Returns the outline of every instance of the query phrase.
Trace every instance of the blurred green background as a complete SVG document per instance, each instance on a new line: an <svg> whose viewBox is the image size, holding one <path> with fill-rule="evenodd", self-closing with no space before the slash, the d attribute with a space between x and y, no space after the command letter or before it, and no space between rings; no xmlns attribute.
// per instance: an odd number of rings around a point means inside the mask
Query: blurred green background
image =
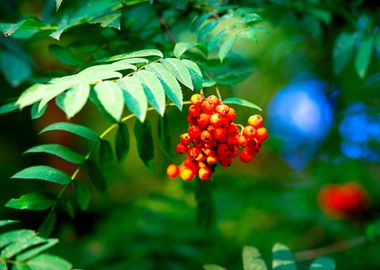
<svg viewBox="0 0 380 270"><path fill-rule="evenodd" d="M244 245L255 245L269 262L271 257L271 248L277 241L286 244L294 253L368 235L369 226L379 217L380 173L380 36L378 27L380 11L375 1L256 1L158 1L133 4L122 9L121 30L93 24L82 24L63 33L59 41L52 39L46 32L25 33L20 37L0 37L0 97L3 103L17 96L31 84L78 71L102 57L144 48L158 48L170 57L173 46L160 26L159 17L164 18L177 41L195 41L195 32L189 26L191 20L212 5L231 4L256 8L264 20L260 25L267 33L257 33L258 42L237 41L227 59L222 63L212 54L201 66L220 81L220 90L223 97L235 96L246 99L260 106L270 134L260 153L251 164L244 164L236 160L230 168L216 170L212 185L215 214L212 226L208 230L197 226L197 211L193 183L185 183L178 179L170 180L165 175L165 168L171 161L160 149L157 138L157 113L148 113L154 127L156 174L151 174L138 157L133 136L128 158L107 171L109 191L106 197L93 190L89 211L77 211L75 219L60 210L54 236L60 239L60 244L52 250L70 261L79 269L200 269L204 263L215 263L231 269L241 269L241 250ZM9 179L18 170L32 164L49 164L70 173L74 168L69 164L46 155L23 156L22 152L34 145L51 142L59 142L85 153L88 145L70 134L54 133L38 136L39 130L53 122L66 120L64 115L52 102L44 116L36 120L30 120L30 109L10 113L1 117L0 150L0 204L27 192L42 190L55 194L58 190L52 185ZM358 181L370 193L372 209L358 220L335 220L323 214L317 200L319 190L327 183L343 183ZM0 4L0 22L15 22L25 15L34 15L47 22L56 22L69 15L86 1L63 1L60 11L55 12L55 1L2 0ZM379 244L369 239L365 244L328 255L335 259L338 269L380 269ZM179 163L182 158L175 154L174 148L179 136L187 127L185 110L181 113L174 107L166 111L170 129L173 159ZM92 104L87 104L84 111L72 120L84 124L100 132L110 125ZM21 219L23 224L36 230L47 213L10 210L2 206L0 213L2 218ZM368 67L364 73L355 58L367 37L373 38ZM336 42L342 33L350 33L356 38L351 53L346 61L338 57L337 47L346 45L348 41ZM237 122L246 124L248 116L258 111L232 105L238 113ZM309 264L310 260L299 260L301 270ZM65 47L64 53L59 53L56 46ZM205 94L216 94L211 87ZM86 174L82 172L80 179L86 181ZM133 119L127 124L132 132ZM113 143L113 133L109 138Z"/></svg>

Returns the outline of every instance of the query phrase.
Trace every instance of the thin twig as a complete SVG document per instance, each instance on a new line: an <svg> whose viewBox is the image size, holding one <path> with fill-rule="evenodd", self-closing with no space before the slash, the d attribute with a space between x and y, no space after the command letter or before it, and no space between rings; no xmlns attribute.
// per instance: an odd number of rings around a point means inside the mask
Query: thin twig
<svg viewBox="0 0 380 270"><path fill-rule="evenodd" d="M162 17L164 16L159 16L159 20L160 24L162 30L164 30L167 36L168 36L170 41L175 45L177 43L175 37L174 37L166 23L166 20Z"/></svg>

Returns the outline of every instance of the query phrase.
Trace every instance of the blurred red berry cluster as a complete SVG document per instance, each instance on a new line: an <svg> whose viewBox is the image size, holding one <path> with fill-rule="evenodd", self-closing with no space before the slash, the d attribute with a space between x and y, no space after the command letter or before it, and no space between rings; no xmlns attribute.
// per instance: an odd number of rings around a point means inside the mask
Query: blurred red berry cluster
<svg viewBox="0 0 380 270"><path fill-rule="evenodd" d="M349 182L341 185L336 184L332 184L324 186L319 193L319 203L323 211L328 215L335 218L350 218L355 217L363 213L369 209L370 203L368 192L361 186L355 182Z"/></svg>
<svg viewBox="0 0 380 270"><path fill-rule="evenodd" d="M214 94L206 98L200 94L194 94L191 98L191 104L188 109L188 115L187 120L189 124L188 130L180 136L180 143L175 147L178 154L187 154L187 158L178 166L174 164L169 165L166 172L171 179L179 176L186 181L191 181L196 175L202 180L209 180L217 164L222 167L226 167L230 166L234 157L239 156L243 162L250 162L260 149L261 145L268 138L268 132L266 128L262 126L263 122L262 116L258 115L253 115L249 117L247 127L233 123L236 115L235 110L222 102ZM239 148L243 149L239 153Z"/></svg>

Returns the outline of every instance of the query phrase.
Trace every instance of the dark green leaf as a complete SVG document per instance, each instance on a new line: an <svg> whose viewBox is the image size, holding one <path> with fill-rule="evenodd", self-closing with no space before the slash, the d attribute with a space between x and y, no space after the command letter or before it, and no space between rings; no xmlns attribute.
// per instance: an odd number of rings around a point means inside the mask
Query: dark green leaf
<svg viewBox="0 0 380 270"><path fill-rule="evenodd" d="M143 70L136 73L134 77L139 79L143 87L146 96L148 101L157 112L161 115L163 115L165 110L165 92L162 86L160 81L156 76L155 74L149 71Z"/></svg>
<svg viewBox="0 0 380 270"><path fill-rule="evenodd" d="M371 58L373 50L374 41L373 39L373 35L362 40L358 51L355 58L355 68L360 78L364 78L366 74Z"/></svg>
<svg viewBox="0 0 380 270"><path fill-rule="evenodd" d="M128 128L125 123L120 123L115 137L115 149L116 153L117 161L120 162L125 158L129 150L130 145L130 138Z"/></svg>
<svg viewBox="0 0 380 270"><path fill-rule="evenodd" d="M123 91L125 103L129 110L136 115L136 116L142 123L144 120L146 115L147 109L147 99L142 86L141 82L137 79L133 77L125 77L121 80L118 80L118 84Z"/></svg>
<svg viewBox="0 0 380 270"><path fill-rule="evenodd" d="M65 212L72 218L76 217L75 216L75 212L74 208L70 199L62 199L62 198L59 200L60 204L60 205Z"/></svg>
<svg viewBox="0 0 380 270"><path fill-rule="evenodd" d="M221 62L223 62L223 61L231 49L233 45L236 40L236 35L230 35L223 43L219 51L218 56Z"/></svg>
<svg viewBox="0 0 380 270"><path fill-rule="evenodd" d="M33 119L37 119L41 117L46 111L47 107L47 103L40 111L39 108L39 103L37 102L38 103L34 103L31 108L31 118Z"/></svg>
<svg viewBox="0 0 380 270"><path fill-rule="evenodd" d="M71 51L70 48L61 47L61 46L54 44L49 46L49 50L52 55L60 62L66 65L75 66L79 65L82 63L82 59L76 54Z"/></svg>
<svg viewBox="0 0 380 270"><path fill-rule="evenodd" d="M226 269L220 266L211 264L206 264L208 265L203 265L204 270L226 270Z"/></svg>
<svg viewBox="0 0 380 270"><path fill-rule="evenodd" d="M21 252L26 249L31 247L45 242L45 239L42 238L34 235L33 236L27 237L19 238L14 242L7 246L1 251L0 256L2 258L10 258Z"/></svg>
<svg viewBox="0 0 380 270"><path fill-rule="evenodd" d="M65 173L61 171L51 167L43 165L38 165L40 166L34 166L26 168L12 176L11 178L26 179L34 179L43 180L63 185L68 184L71 180L70 176L69 176Z"/></svg>
<svg viewBox="0 0 380 270"><path fill-rule="evenodd" d="M72 269L72 265L68 262L62 258L60 257L48 254L42 254L28 261L27 265L33 270L68 270Z"/></svg>
<svg viewBox="0 0 380 270"><path fill-rule="evenodd" d="M91 198L91 194L88 188L85 184L78 180L76 180L75 183L75 194L76 200L79 206L82 210L86 210L87 209Z"/></svg>
<svg viewBox="0 0 380 270"><path fill-rule="evenodd" d="M80 164L84 162L86 158L82 155L62 145L56 144L43 144L45 145L41 145L33 147L24 152L24 154L31 153L47 153L58 156L59 157L72 163L76 164Z"/></svg>
<svg viewBox="0 0 380 270"><path fill-rule="evenodd" d="M334 70L335 74L336 74L340 73L350 60L352 56L356 39L354 34L352 33L343 33L341 34L340 34L336 42L333 50Z"/></svg>
<svg viewBox="0 0 380 270"><path fill-rule="evenodd" d="M18 230L6 232L0 235L0 249L4 247L13 242L17 242L19 239L23 238L27 238L33 236L37 235L36 234L35 232L31 230L21 229L22 230Z"/></svg>
<svg viewBox="0 0 380 270"><path fill-rule="evenodd" d="M102 81L95 86L95 91L99 100L105 109L116 121L120 120L123 111L124 105L124 101L123 94L119 86L115 82L107 81Z"/></svg>
<svg viewBox="0 0 380 270"><path fill-rule="evenodd" d="M93 20L89 23L98 23L102 26L100 27L108 27L115 28L119 30L120 30L120 24L121 12L116 12L108 14L107 14L103 16L99 17L94 20Z"/></svg>
<svg viewBox="0 0 380 270"><path fill-rule="evenodd" d="M42 194L38 193L31 193L23 195L19 198L15 199L11 199L4 205L7 207L23 210L23 209L32 210L43 210L48 209L54 204L54 200Z"/></svg>
<svg viewBox="0 0 380 270"><path fill-rule="evenodd" d="M71 118L79 112L85 105L89 97L90 90L90 86L87 84L77 84L71 88L67 91L59 95L56 100L57 101L57 105L65 112L67 117Z"/></svg>
<svg viewBox="0 0 380 270"><path fill-rule="evenodd" d="M256 105L246 100L235 97L231 97L223 100L223 103L228 104L235 104L259 110L260 111L262 111L262 109Z"/></svg>
<svg viewBox="0 0 380 270"><path fill-rule="evenodd" d="M84 126L76 124L64 122L58 122L50 125L44 128L39 134L41 134L48 131L59 130L68 132L84 138L94 142L98 142L99 138L98 134L94 131Z"/></svg>
<svg viewBox="0 0 380 270"><path fill-rule="evenodd" d="M41 225L38 230L38 234L43 237L49 237L53 231L55 227L56 221L56 213L54 212L49 212L48 216L45 219Z"/></svg>
<svg viewBox="0 0 380 270"><path fill-rule="evenodd" d="M207 47L205 47L205 45L201 43L192 43L184 42L180 42L176 44L174 49L173 51L176 58L180 59L183 54L187 51L188 51L192 49L197 49L201 54L204 58L207 58L208 52Z"/></svg>
<svg viewBox="0 0 380 270"><path fill-rule="evenodd" d="M162 58L163 56L162 52L158 51L160 50L152 49L145 49L147 50L142 50L136 51L129 53L122 54L106 58L101 59L96 62L111 62L129 58L141 58L145 57L156 56Z"/></svg>
<svg viewBox="0 0 380 270"><path fill-rule="evenodd" d="M170 122L167 116L163 115L165 116L159 118L158 121L158 129L157 127L158 132L159 144L162 150L168 158L171 158L170 150L171 148L171 139L170 126L169 124Z"/></svg>
<svg viewBox="0 0 380 270"><path fill-rule="evenodd" d="M243 258L243 269L246 270L267 270L265 263L262 258L260 252L254 247L249 246L245 246L243 249L242 260Z"/></svg>
<svg viewBox="0 0 380 270"><path fill-rule="evenodd" d="M151 64L146 66L146 70L150 71L156 75L159 79L164 89L166 94L175 104L181 111L182 109L183 97L181 87L174 76L172 74L167 68L160 63L153 63Z"/></svg>
<svg viewBox="0 0 380 270"><path fill-rule="evenodd" d="M111 145L109 141L105 140L100 140L99 151L99 160L101 164L102 168L106 169L113 161L114 159L113 150Z"/></svg>
<svg viewBox="0 0 380 270"><path fill-rule="evenodd" d="M284 245L279 243L276 243L273 247L272 251L273 253L273 259L272 266L273 270L296 270L296 268L293 256L289 249Z"/></svg>
<svg viewBox="0 0 380 270"><path fill-rule="evenodd" d="M193 84L192 82L190 73L187 67L181 60L174 58L165 58L167 59L162 59L160 60L170 72L174 74L177 79L184 85L190 89L193 90Z"/></svg>
<svg viewBox="0 0 380 270"><path fill-rule="evenodd" d="M107 192L107 184L106 179L102 171L96 162L92 160L88 160L87 163L88 167L88 171L89 177L94 186L97 190L98 192L103 193L103 194Z"/></svg>
<svg viewBox="0 0 380 270"><path fill-rule="evenodd" d="M23 261L27 260L39 254L58 243L58 239L45 239L46 243L43 244L33 248L27 250L20 254L16 256L16 260Z"/></svg>
<svg viewBox="0 0 380 270"><path fill-rule="evenodd" d="M150 121L147 119L142 123L138 122L140 121L135 121L134 127L134 131L136 139L138 153L143 162L148 168L151 172L154 172L155 168L154 163L154 146L153 141L152 130Z"/></svg>
<svg viewBox="0 0 380 270"><path fill-rule="evenodd" d="M310 270L335 270L335 262L331 258L325 257L321 257L316 259L315 259L312 263L309 269Z"/></svg>
<svg viewBox="0 0 380 270"><path fill-rule="evenodd" d="M187 66L187 67L190 73L194 87L194 90L199 91L202 89L202 73L200 69L196 63L192 61L185 59L181 61Z"/></svg>

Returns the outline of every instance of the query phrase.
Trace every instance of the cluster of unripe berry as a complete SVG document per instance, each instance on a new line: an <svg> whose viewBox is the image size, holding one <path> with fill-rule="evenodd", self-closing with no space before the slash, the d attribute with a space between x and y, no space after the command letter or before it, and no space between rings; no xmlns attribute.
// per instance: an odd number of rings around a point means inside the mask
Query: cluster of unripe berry
<svg viewBox="0 0 380 270"><path fill-rule="evenodd" d="M249 117L247 126L235 124L234 121L236 115L235 110L222 103L214 94L206 98L200 94L194 94L191 98L191 104L188 109L188 115L187 120L189 124L188 130L180 136L180 142L176 147L177 153L188 155L183 163L178 166L174 164L169 165L166 171L168 176L172 178L179 176L185 181L189 181L197 176L202 180L209 180L217 164L223 167L227 167L231 165L233 158L239 156L243 162L250 162L260 149L262 142L266 140L268 136L267 129L262 126L263 122L262 116L258 115L253 115ZM243 149L239 153L239 148Z"/></svg>

